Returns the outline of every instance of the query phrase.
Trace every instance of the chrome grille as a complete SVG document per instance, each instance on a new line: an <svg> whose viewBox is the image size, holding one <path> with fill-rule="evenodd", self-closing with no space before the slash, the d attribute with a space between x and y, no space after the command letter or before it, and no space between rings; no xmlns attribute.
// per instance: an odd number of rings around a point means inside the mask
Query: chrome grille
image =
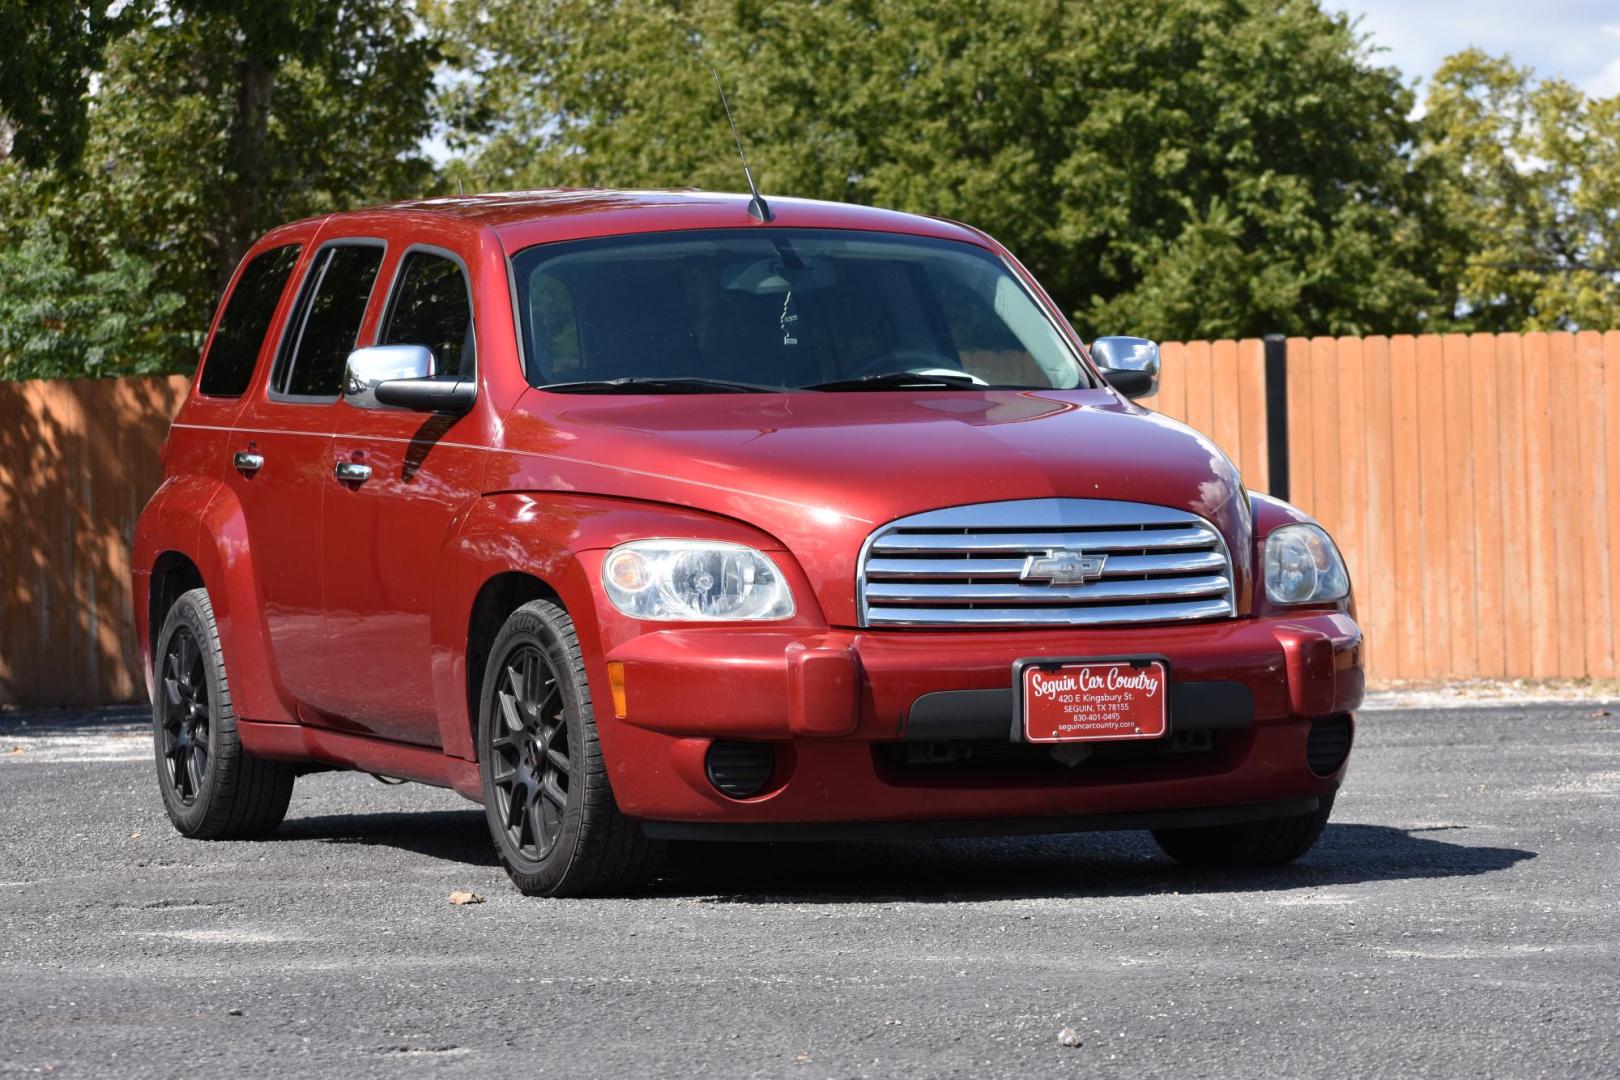
<svg viewBox="0 0 1620 1080"><path fill-rule="evenodd" d="M862 626L1021 626L1120 625L1227 618L1234 614L1231 563L1223 540L1212 524L1191 513L1148 504L1086 499L1038 499L967 505L928 512L893 521L870 535L861 552L858 586ZM1053 583L1025 578L1031 563L1054 552L1107 556L1098 577L1078 583Z"/></svg>

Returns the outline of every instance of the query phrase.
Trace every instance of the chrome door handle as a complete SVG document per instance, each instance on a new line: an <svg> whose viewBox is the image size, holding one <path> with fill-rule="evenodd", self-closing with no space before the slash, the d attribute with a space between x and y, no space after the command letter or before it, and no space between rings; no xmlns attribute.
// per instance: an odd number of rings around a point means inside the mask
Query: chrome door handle
<svg viewBox="0 0 1620 1080"><path fill-rule="evenodd" d="M258 471L264 465L264 459L262 455L254 452L246 451L239 451L234 454L234 462L235 468L244 473L252 473Z"/></svg>
<svg viewBox="0 0 1620 1080"><path fill-rule="evenodd" d="M340 481L349 482L365 482L371 475L373 469L368 465L353 462L341 461L336 463L335 474Z"/></svg>

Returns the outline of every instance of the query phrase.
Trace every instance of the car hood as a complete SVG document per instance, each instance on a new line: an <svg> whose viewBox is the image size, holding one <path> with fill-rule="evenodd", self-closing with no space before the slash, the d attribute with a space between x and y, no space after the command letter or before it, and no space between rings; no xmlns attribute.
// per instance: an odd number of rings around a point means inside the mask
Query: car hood
<svg viewBox="0 0 1620 1080"><path fill-rule="evenodd" d="M564 490L691 507L745 522L773 536L800 561L831 624L855 624L855 568L862 542L876 527L901 516L970 503L1055 497L1110 499L1157 504L1195 513L1217 526L1233 554L1240 609L1249 593L1250 507L1236 468L1211 441L1186 426L1123 401L1107 390L1082 391L941 391L568 397L531 390L508 418L491 485L503 490Z"/></svg>

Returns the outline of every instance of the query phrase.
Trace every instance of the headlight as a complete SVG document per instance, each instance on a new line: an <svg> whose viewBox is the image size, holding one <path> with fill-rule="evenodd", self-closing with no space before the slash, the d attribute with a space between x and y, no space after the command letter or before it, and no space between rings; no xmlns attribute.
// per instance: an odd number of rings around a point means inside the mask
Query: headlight
<svg viewBox="0 0 1620 1080"><path fill-rule="evenodd" d="M1296 604L1331 601L1343 598L1349 591L1349 579L1346 567L1335 546L1323 529L1310 523L1279 527L1268 536L1265 549L1264 570L1266 595L1271 602L1279 604Z"/></svg>
<svg viewBox="0 0 1620 1080"><path fill-rule="evenodd" d="M778 568L769 557L750 547L722 542L675 540L647 540L627 543L610 550L602 565L602 579L608 598L621 613L639 619L681 621L769 620L790 618L795 610L792 595Z"/></svg>

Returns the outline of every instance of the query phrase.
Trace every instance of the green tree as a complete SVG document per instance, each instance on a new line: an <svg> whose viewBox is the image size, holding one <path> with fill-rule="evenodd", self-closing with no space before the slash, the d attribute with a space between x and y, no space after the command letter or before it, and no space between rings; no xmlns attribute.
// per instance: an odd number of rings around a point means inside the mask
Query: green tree
<svg viewBox="0 0 1620 1080"><path fill-rule="evenodd" d="M746 0L496 0L452 6L443 17L469 77L447 93L446 107L461 157L448 168L477 186L696 186L735 190L742 181L709 73L711 63L724 75L757 171L769 192L853 201L960 218L993 233L1024 259L1087 331L1180 336L1414 329L1433 290L1423 275L1410 159L1412 98L1393 71L1372 62L1349 22L1309 0L836 0L807 4Z"/></svg>
<svg viewBox="0 0 1620 1080"><path fill-rule="evenodd" d="M1448 59L1435 76L1427 96L1419 164L1425 180L1437 278L1443 285L1437 316L1458 329L1492 331L1620 327L1620 111L1620 96L1592 100L1562 79L1537 80L1529 70L1471 49Z"/></svg>
<svg viewBox="0 0 1620 1080"><path fill-rule="evenodd" d="M433 169L419 148L431 127L430 95L438 45L419 29L415 4L398 0L302 0L279 4L244 4L222 0L184 0L112 45L94 106L85 170L99 179L84 208L94 217L115 220L126 236L155 261L161 283L186 297L186 318L201 326L244 250L264 231L287 220L420 193L432 183Z"/></svg>
<svg viewBox="0 0 1620 1080"><path fill-rule="evenodd" d="M173 346L167 324L182 304L179 295L154 289L152 268L126 251L114 248L107 252L104 268L87 274L79 272L69 260L66 242L43 217L30 224L19 242L0 245L0 378L53 378L162 372L169 365Z"/></svg>
<svg viewBox="0 0 1620 1080"><path fill-rule="evenodd" d="M118 14L112 14L114 0L0 0L0 157L12 154L32 167L73 167L82 151L88 129L86 101L92 74L101 68L106 43L141 14L139 4L126 4Z"/></svg>
<svg viewBox="0 0 1620 1080"><path fill-rule="evenodd" d="M82 280L130 266L123 255L148 268L154 290L181 298L160 338L169 350L169 367L182 370L192 362L217 298L245 249L267 228L302 217L423 193L434 183L434 167L420 149L432 126L432 88L440 48L414 0L289 0L275 4L224 0L155 0L120 10L135 13L88 66L100 71L85 101L86 134L80 156L70 165L46 166L0 155L0 237L18 241L34 219L45 217L65 244L66 263Z"/></svg>

